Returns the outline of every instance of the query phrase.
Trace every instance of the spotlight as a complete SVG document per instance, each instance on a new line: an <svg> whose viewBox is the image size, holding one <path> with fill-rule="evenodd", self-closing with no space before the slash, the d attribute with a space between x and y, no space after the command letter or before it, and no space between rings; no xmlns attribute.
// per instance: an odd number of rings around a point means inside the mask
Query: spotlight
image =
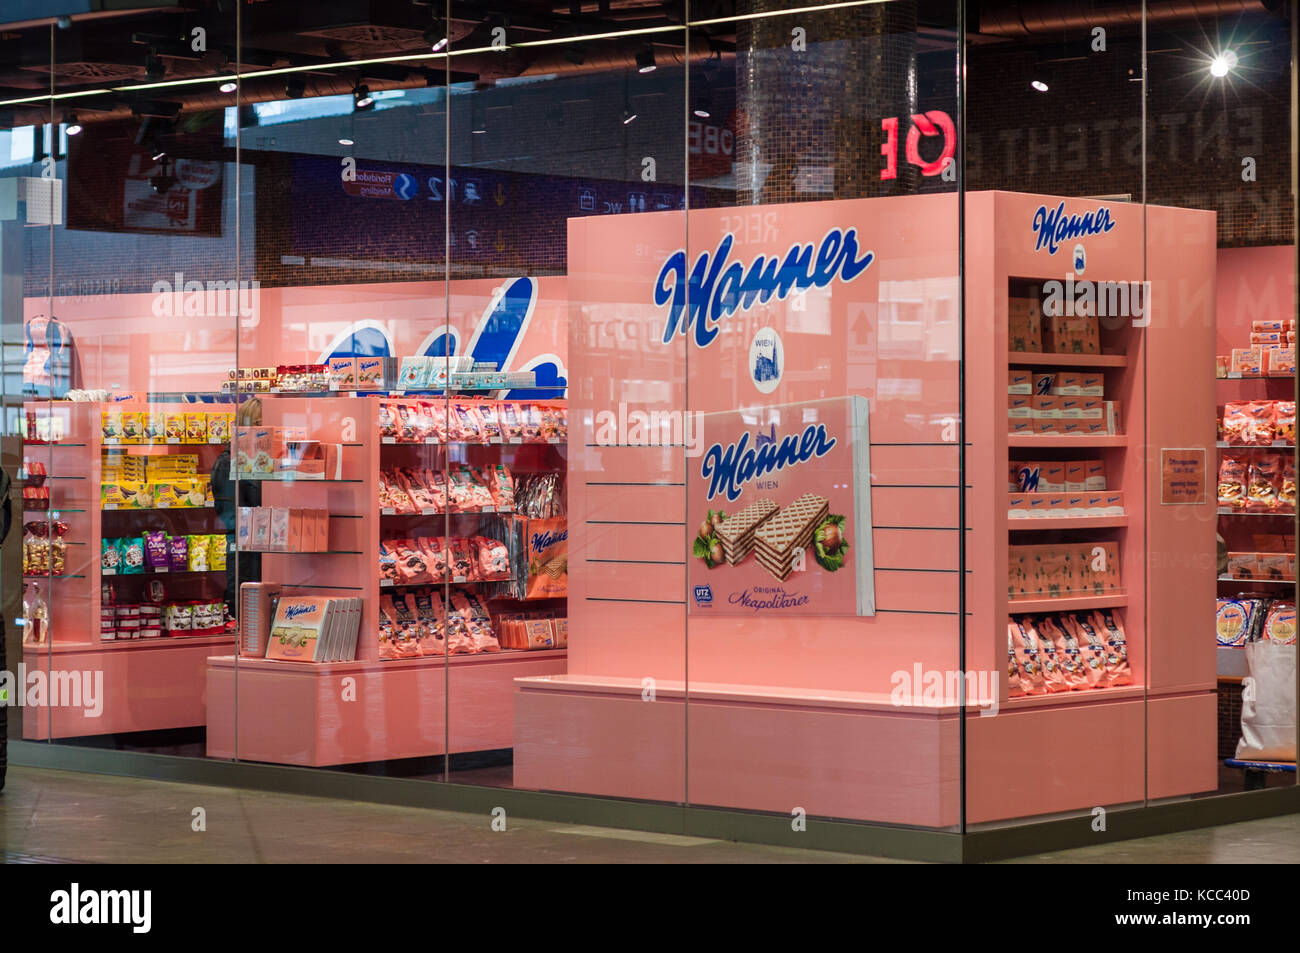
<svg viewBox="0 0 1300 953"><path fill-rule="evenodd" d="M232 81L223 82L219 87L219 91L223 93L230 93L235 92L238 87L236 82Z"/></svg>
<svg viewBox="0 0 1300 953"><path fill-rule="evenodd" d="M374 104L374 98L372 97L368 88L365 84L358 84L353 88L354 104L354 108L360 110L366 109L370 107Z"/></svg>
<svg viewBox="0 0 1300 953"><path fill-rule="evenodd" d="M1042 80L1034 79L1030 84L1033 89L1039 92L1047 92L1049 88L1048 84Z"/></svg>
<svg viewBox="0 0 1300 953"><path fill-rule="evenodd" d="M151 161L157 162L163 159L166 155L166 151L160 151L151 157Z"/></svg>
<svg viewBox="0 0 1300 953"><path fill-rule="evenodd" d="M65 131L68 136L74 136L80 134L83 128L74 113L69 113L66 122L66 127Z"/></svg>
<svg viewBox="0 0 1300 953"><path fill-rule="evenodd" d="M637 114L626 110L623 112L622 123L627 126L637 118Z"/></svg>
<svg viewBox="0 0 1300 953"><path fill-rule="evenodd" d="M285 87L285 93L287 97L295 99L300 98L304 95L306 87L305 80L300 77L292 76L286 80Z"/></svg>
<svg viewBox="0 0 1300 953"><path fill-rule="evenodd" d="M1217 78L1223 78L1236 67L1239 61L1235 52L1231 50L1227 50L1215 56L1211 61L1209 68L1211 75Z"/></svg>
<svg viewBox="0 0 1300 953"><path fill-rule="evenodd" d="M338 139L338 144L345 146L351 146L355 144L354 140L350 138L343 137Z"/></svg>
<svg viewBox="0 0 1300 953"><path fill-rule="evenodd" d="M485 119L479 119L474 122L470 133L477 135L486 133Z"/></svg>
<svg viewBox="0 0 1300 953"><path fill-rule="evenodd" d="M644 74L652 72L657 68L655 60L654 50L652 46L647 46L636 54L636 61L638 72Z"/></svg>
<svg viewBox="0 0 1300 953"><path fill-rule="evenodd" d="M701 108L696 108L693 112L696 117L703 118L711 118L711 113L707 109Z"/></svg>
<svg viewBox="0 0 1300 953"><path fill-rule="evenodd" d="M66 15L62 15L57 18L56 23L59 29L66 30L70 28L72 24L72 20L70 16Z"/></svg>

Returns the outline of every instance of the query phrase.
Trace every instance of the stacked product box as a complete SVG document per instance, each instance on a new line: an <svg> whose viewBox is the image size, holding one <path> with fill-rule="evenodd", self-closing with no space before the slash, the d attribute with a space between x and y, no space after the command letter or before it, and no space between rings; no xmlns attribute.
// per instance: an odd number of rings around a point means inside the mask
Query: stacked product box
<svg viewBox="0 0 1300 953"><path fill-rule="evenodd" d="M228 442L234 420L234 411L187 411L183 412L136 410L129 409L130 405L123 404L101 411L101 440L104 445L151 445L220 444Z"/></svg>
<svg viewBox="0 0 1300 953"><path fill-rule="evenodd" d="M1216 641L1219 646L1241 647L1251 642L1266 641L1295 645L1297 639L1295 601L1288 599L1277 600L1244 594L1235 597L1219 598L1216 605Z"/></svg>
<svg viewBox="0 0 1300 953"><path fill-rule="evenodd" d="M1291 376L1295 374L1295 320L1281 320L1258 320L1253 322L1248 345L1232 348L1229 354L1216 356L1216 378L1246 378L1266 376Z"/></svg>
<svg viewBox="0 0 1300 953"><path fill-rule="evenodd" d="M328 552L329 510L317 508L276 507L256 507L242 506L237 508L235 541L237 550L245 552Z"/></svg>
<svg viewBox="0 0 1300 953"><path fill-rule="evenodd" d="M1036 371L1010 369L1008 384L1008 431L1013 434L1122 434L1120 402L1104 399L1104 377L1100 372L1078 371Z"/></svg>
<svg viewBox="0 0 1300 953"><path fill-rule="evenodd" d="M1012 545L1008 547L1008 598L1013 601L1058 598L1089 594L1100 595L1119 591L1121 586L1117 542L1112 540L1081 543L1060 543L1037 545Z"/></svg>

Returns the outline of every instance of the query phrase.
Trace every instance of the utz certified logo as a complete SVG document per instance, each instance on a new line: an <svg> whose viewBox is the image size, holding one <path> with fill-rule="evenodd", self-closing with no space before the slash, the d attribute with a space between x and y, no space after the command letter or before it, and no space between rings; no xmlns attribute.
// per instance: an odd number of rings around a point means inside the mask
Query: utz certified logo
<svg viewBox="0 0 1300 953"><path fill-rule="evenodd" d="M711 605L713 600L712 590L709 584L694 586L694 599L698 605Z"/></svg>

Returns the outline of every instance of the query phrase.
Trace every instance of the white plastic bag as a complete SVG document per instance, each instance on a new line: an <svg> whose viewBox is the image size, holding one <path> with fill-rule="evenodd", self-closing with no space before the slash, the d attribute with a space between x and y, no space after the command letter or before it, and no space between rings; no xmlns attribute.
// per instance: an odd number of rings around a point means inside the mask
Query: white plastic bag
<svg viewBox="0 0 1300 953"><path fill-rule="evenodd" d="M1296 761L1296 673L1297 645L1263 640L1246 643L1245 648L1249 676L1243 679L1242 735L1236 750L1236 759L1254 761Z"/></svg>

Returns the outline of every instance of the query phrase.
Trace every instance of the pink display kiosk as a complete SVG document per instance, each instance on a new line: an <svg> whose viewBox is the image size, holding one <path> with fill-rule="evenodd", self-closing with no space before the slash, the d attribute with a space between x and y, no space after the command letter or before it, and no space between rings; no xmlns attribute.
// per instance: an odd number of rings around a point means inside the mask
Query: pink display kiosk
<svg viewBox="0 0 1300 953"><path fill-rule="evenodd" d="M1189 448L1204 455L1207 483L1214 467L1215 215L1210 212L988 191L967 196L965 274L959 276L957 196L939 195L701 211L682 212L569 221L571 643L566 673L516 681L514 754L516 787L659 801L952 829L964 821L972 825L1189 795L1215 788L1215 655L1207 633L1216 595L1213 567L1189 556L1214 552L1214 490L1170 501L1160 450ZM700 603L741 567L703 564L692 548L708 446L736 439L706 431L698 449L630 431L599 440L601 419L733 412L851 396L869 403L870 528L848 526L849 560L871 555L874 614L719 613ZM997 715L988 696L971 700L962 750L958 696L898 693L901 682L956 670L1007 674L1007 621L1018 614L1117 608L1125 621L1132 685L1010 699L1005 676L997 684ZM1150 282L1148 316L1101 323L1100 354L1011 353L1008 300L1066 275L1095 282ZM1096 371L1124 416L1120 433L1008 435L1008 370ZM1021 521L1008 518L1008 462L1100 459L1124 514ZM1010 601L1007 588L1009 547L1045 540L1114 543L1121 584L1103 593ZM785 506L799 493L835 497L813 460L760 474L728 515L766 493ZM826 600L828 572L781 581L786 594ZM778 338L781 374L754 374L754 352ZM802 269L812 287L781 287L777 261ZM698 264L695 311L686 299L684 275ZM673 259L688 232L690 256Z"/></svg>

